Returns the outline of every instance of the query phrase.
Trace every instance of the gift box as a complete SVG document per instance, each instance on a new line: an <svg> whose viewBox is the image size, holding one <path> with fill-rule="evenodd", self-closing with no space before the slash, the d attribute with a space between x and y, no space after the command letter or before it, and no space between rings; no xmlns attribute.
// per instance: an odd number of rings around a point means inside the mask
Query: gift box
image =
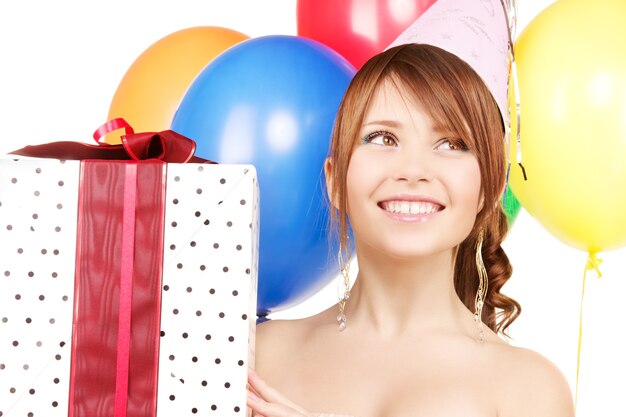
<svg viewBox="0 0 626 417"><path fill-rule="evenodd" d="M109 160L69 160L24 158L0 160L0 384L0 416L235 416L245 416L247 369L253 365L258 247L258 188L254 166L195 163L168 163L153 159L141 161Z"/></svg>

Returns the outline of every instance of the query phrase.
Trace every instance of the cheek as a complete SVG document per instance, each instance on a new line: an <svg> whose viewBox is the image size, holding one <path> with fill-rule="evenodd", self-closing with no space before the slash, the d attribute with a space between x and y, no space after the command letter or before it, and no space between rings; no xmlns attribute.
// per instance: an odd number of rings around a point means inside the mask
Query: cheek
<svg viewBox="0 0 626 417"><path fill-rule="evenodd" d="M376 159L363 150L358 149L354 151L347 170L346 181L347 208L349 215L357 215L356 211L359 211L364 204L370 199L384 177L384 169L381 164L375 163Z"/></svg>
<svg viewBox="0 0 626 417"><path fill-rule="evenodd" d="M476 167L476 171L472 173L472 180L467 188L472 190L473 192L471 193L473 201L477 211L478 212L482 206L483 197L481 176L478 167Z"/></svg>
<svg viewBox="0 0 626 417"><path fill-rule="evenodd" d="M458 192L458 195L469 208L474 208L473 214L477 214L482 207L483 200L482 195L480 170L477 161L474 160L473 163L468 163L463 166L461 166L454 177L455 188Z"/></svg>
<svg viewBox="0 0 626 417"><path fill-rule="evenodd" d="M363 175L361 159L353 156L350 161L346 176L346 191L348 210L348 214L350 211L350 207L354 205L352 203L356 201L364 194L366 182Z"/></svg>

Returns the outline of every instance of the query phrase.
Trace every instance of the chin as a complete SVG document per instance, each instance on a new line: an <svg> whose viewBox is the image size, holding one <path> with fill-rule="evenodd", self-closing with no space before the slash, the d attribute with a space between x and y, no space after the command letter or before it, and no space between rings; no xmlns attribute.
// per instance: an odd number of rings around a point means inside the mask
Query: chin
<svg viewBox="0 0 626 417"><path fill-rule="evenodd" d="M415 245L409 246L405 245L401 247L395 246L386 248L380 251L392 261L414 261L422 259L432 259L441 256L448 256L452 259L456 245L452 246L448 245L436 245L432 244L430 245Z"/></svg>

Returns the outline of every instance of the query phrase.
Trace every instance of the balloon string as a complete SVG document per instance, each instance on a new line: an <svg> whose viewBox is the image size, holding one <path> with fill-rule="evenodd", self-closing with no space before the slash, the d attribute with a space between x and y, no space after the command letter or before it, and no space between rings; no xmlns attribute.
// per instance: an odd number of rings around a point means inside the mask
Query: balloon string
<svg viewBox="0 0 626 417"><path fill-rule="evenodd" d="M522 163L521 136L521 123L520 94L514 45L515 31L517 16L517 7L516 0L511 0L507 1L501 0L501 4L506 19L510 58L509 72L512 77L516 109L516 147L517 163L521 170L524 180L527 181L527 174L525 168ZM507 130L507 147L510 147L510 125ZM511 155L509 150L506 155ZM511 112L509 107L509 118Z"/></svg>
<svg viewBox="0 0 626 417"><path fill-rule="evenodd" d="M510 164L510 160L507 165L507 168L505 178L505 185L502 202L502 206L506 209L507 205L507 197L509 185L509 179L511 163Z"/></svg>
<svg viewBox="0 0 626 417"><path fill-rule="evenodd" d="M603 260L597 257L595 253L590 252L588 256L583 276L583 282L581 294L581 299L579 313L579 332L578 336L577 359L575 394L575 407L577 407L578 401L579 383L580 365L582 341L583 313L583 305L585 289L587 271L594 269L599 279L602 275L599 267Z"/></svg>
<svg viewBox="0 0 626 417"><path fill-rule="evenodd" d="M517 162L522 171L524 181L527 181L527 176L526 171L522 163L521 135L521 115L520 94L516 61L515 60L514 55L511 64L511 68L513 81L516 109L516 119L517 123L516 128L516 148Z"/></svg>

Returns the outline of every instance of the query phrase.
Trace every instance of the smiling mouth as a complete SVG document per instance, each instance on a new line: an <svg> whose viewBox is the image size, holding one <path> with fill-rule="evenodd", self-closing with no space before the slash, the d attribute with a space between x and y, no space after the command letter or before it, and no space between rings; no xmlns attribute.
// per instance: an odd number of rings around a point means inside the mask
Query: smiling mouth
<svg viewBox="0 0 626 417"><path fill-rule="evenodd" d="M394 200L392 201L383 201L378 204L382 209L390 213L396 214L411 215L432 214L441 211L444 207L436 203L423 201L408 201Z"/></svg>

